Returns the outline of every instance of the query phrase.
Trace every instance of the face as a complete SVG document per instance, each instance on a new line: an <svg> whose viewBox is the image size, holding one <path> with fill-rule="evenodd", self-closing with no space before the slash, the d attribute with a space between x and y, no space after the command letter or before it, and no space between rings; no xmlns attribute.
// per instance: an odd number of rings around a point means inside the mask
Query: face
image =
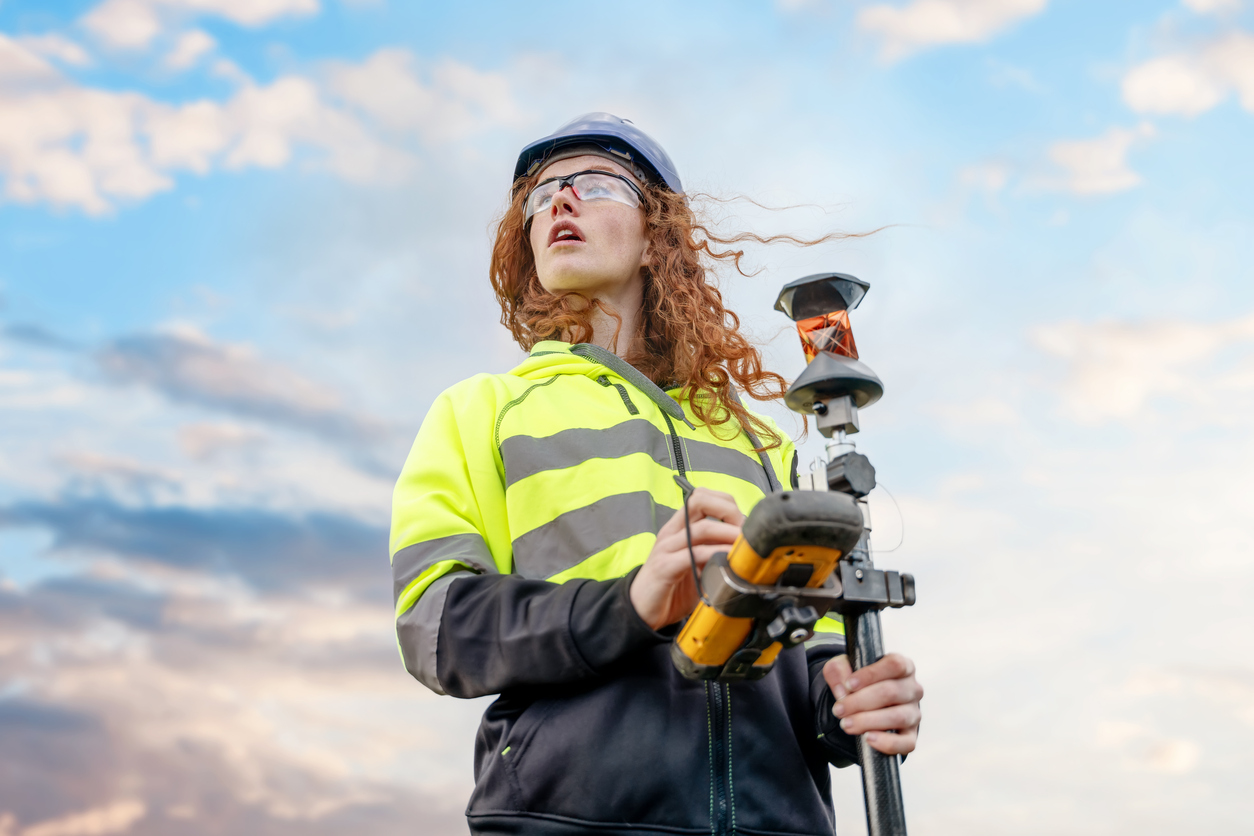
<svg viewBox="0 0 1254 836"><path fill-rule="evenodd" d="M642 267L647 263L649 252L642 207L633 207L610 200L581 201L569 187L555 195L549 207L533 216L530 229L530 241L540 284L551 293L578 291L589 297L612 301L643 287ZM584 170L601 170L623 175L640 184L625 168L601 156L585 155L556 161L544 169L537 182Z"/></svg>

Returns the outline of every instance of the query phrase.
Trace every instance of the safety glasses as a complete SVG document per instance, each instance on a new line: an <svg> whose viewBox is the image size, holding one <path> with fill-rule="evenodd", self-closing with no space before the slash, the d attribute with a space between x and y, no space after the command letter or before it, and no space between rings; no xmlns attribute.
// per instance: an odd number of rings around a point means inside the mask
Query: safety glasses
<svg viewBox="0 0 1254 836"><path fill-rule="evenodd" d="M634 207L640 206L644 198L640 189L626 177L605 171L587 170L543 181L536 186L528 196L526 204L526 219L530 220L536 213L548 210L554 197L564 188L570 187L575 196L581 201L610 200Z"/></svg>

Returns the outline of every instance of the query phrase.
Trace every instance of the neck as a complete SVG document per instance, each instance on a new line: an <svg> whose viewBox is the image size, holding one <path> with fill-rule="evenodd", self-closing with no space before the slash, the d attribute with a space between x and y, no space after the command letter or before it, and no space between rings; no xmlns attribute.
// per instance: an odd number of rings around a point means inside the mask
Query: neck
<svg viewBox="0 0 1254 836"><path fill-rule="evenodd" d="M643 303L643 281L634 281L613 293L598 293L595 298L614 310L621 319L621 323L597 308L593 312L592 319L593 333L592 342L624 358L640 347L641 338L639 334L640 316Z"/></svg>

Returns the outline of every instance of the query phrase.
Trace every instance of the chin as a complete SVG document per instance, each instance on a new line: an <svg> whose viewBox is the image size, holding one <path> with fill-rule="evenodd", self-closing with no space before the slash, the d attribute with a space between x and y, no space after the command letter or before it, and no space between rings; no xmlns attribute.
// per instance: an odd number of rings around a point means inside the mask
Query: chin
<svg viewBox="0 0 1254 836"><path fill-rule="evenodd" d="M569 292L579 292L589 296L606 287L607 282L579 275L560 275L541 278L539 283L551 294L557 294Z"/></svg>

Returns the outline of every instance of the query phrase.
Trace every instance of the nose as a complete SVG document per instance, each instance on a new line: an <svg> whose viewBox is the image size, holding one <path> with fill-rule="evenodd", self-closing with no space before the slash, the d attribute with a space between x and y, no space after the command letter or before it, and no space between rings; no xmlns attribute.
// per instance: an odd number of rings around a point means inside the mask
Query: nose
<svg viewBox="0 0 1254 836"><path fill-rule="evenodd" d="M550 210L551 212L551 217L555 219L563 214L578 215L576 208L578 198L573 189L573 185L569 185L563 187L552 197Z"/></svg>

